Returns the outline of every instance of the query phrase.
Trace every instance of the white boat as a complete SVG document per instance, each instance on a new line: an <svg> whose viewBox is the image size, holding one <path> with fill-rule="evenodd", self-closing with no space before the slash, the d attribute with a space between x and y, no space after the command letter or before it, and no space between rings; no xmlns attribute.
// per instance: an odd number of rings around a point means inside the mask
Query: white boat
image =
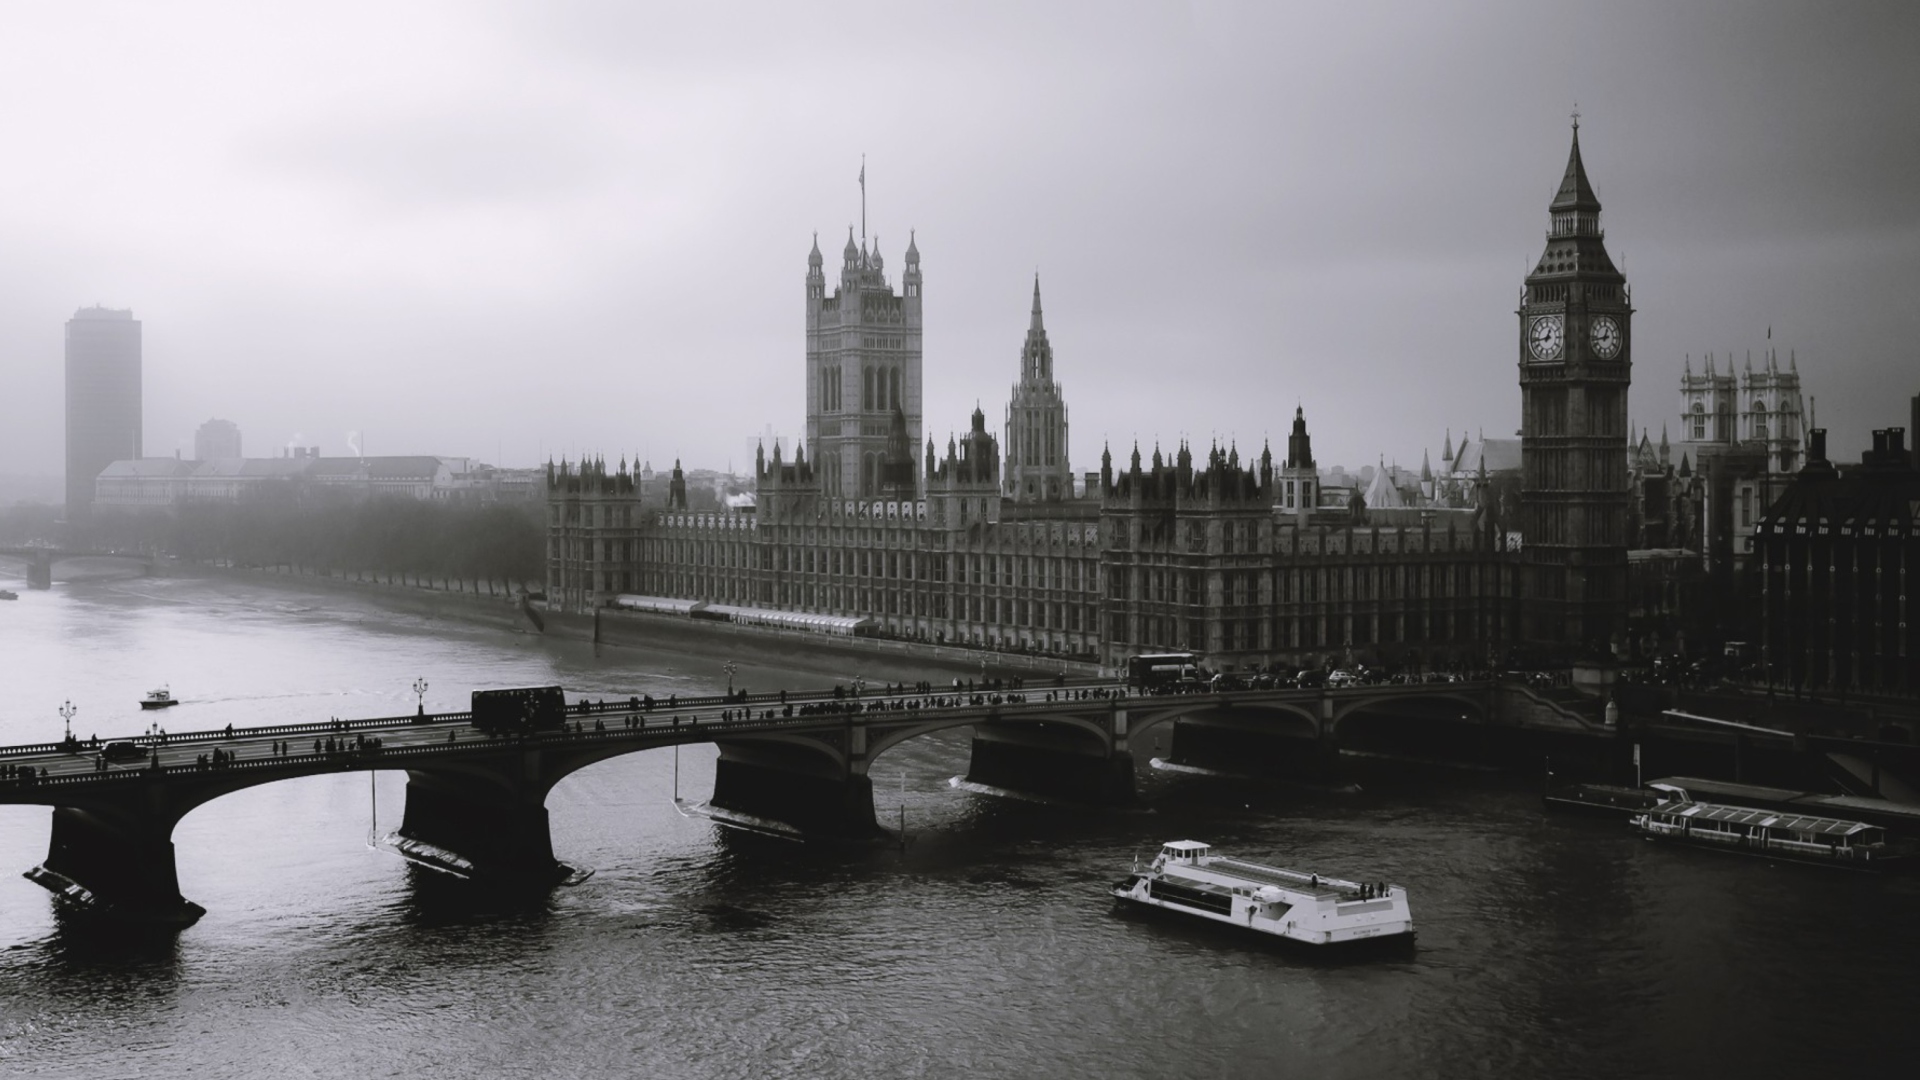
<svg viewBox="0 0 1920 1080"><path fill-rule="evenodd" d="M141 708L146 709L156 709L168 707L178 704L178 700L171 697L170 690L164 688L149 691L141 702Z"/></svg>
<svg viewBox="0 0 1920 1080"><path fill-rule="evenodd" d="M1414 928L1405 887L1385 883L1365 884L1299 871L1266 866L1211 854L1209 845L1191 839L1166 843L1148 868L1136 866L1133 873L1111 889L1115 899L1188 915L1306 944L1333 945L1385 939L1413 940Z"/></svg>

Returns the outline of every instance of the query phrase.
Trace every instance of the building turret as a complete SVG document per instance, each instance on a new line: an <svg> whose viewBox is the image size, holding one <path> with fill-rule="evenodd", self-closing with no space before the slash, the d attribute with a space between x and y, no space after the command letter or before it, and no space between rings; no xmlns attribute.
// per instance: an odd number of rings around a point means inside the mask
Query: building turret
<svg viewBox="0 0 1920 1080"><path fill-rule="evenodd" d="M669 482L668 509L683 511L687 509L687 497L686 482L680 460L676 458Z"/></svg>
<svg viewBox="0 0 1920 1080"><path fill-rule="evenodd" d="M1297 407L1288 440L1288 454L1278 478L1276 508L1281 516L1292 518L1297 525L1304 526L1317 505L1319 482L1317 468L1312 455L1310 435L1304 420L1303 407Z"/></svg>
<svg viewBox="0 0 1920 1080"><path fill-rule="evenodd" d="M903 275L903 296L911 298L919 297L921 282L920 257L914 232L910 229L910 241L905 256L905 271Z"/></svg>
<svg viewBox="0 0 1920 1080"><path fill-rule="evenodd" d="M823 299L825 295L825 281L823 269L823 257L818 244L817 231L814 235L808 261L808 272L806 278L806 295L810 304Z"/></svg>
<svg viewBox="0 0 1920 1080"><path fill-rule="evenodd" d="M927 477L927 497L936 520L952 527L999 520L1000 494L999 446L986 428L984 412L977 407L972 414L970 431L959 441L950 436L945 458L930 468Z"/></svg>

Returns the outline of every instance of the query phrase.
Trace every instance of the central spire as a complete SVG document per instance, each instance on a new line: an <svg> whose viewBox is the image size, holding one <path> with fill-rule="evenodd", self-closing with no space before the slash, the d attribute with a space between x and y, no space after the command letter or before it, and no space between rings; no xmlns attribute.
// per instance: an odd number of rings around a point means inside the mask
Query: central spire
<svg viewBox="0 0 1920 1080"><path fill-rule="evenodd" d="M1567 211L1578 210L1596 212L1602 210L1585 172L1578 139L1579 126L1576 112L1569 159L1561 184L1550 206L1550 211Z"/></svg>
<svg viewBox="0 0 1920 1080"><path fill-rule="evenodd" d="M1042 305L1039 276L1036 271L1034 286L1030 325L1030 331L1044 332Z"/></svg>

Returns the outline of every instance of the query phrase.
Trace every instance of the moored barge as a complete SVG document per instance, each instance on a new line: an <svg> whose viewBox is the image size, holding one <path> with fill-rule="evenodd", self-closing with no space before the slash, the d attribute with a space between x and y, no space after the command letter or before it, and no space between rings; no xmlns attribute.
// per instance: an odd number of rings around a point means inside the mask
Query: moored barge
<svg viewBox="0 0 1920 1080"><path fill-rule="evenodd" d="M1267 866L1212 854L1208 844L1183 839L1166 844L1148 867L1139 868L1111 888L1116 900L1205 919L1304 944L1335 945L1392 939L1411 942L1415 933L1406 890L1398 885L1358 883L1301 871Z"/></svg>
<svg viewBox="0 0 1920 1080"><path fill-rule="evenodd" d="M1665 802L1633 818L1632 827L1647 839L1675 842L1717 850L1862 871L1890 871L1911 865L1913 855L1907 847L1890 845L1883 828L1863 822L1748 807L1688 801Z"/></svg>

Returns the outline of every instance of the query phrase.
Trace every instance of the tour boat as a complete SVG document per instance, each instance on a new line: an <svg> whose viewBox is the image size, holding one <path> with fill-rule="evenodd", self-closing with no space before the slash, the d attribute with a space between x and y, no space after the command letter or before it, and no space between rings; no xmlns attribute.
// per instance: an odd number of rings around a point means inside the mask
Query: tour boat
<svg viewBox="0 0 1920 1080"><path fill-rule="evenodd" d="M1362 884L1295 870L1276 868L1211 854L1209 845L1191 839L1166 843L1148 868L1136 867L1129 877L1113 886L1112 895L1119 900L1206 919L1305 944L1330 945L1397 938L1410 943L1415 932L1404 887L1387 884Z"/></svg>
<svg viewBox="0 0 1920 1080"><path fill-rule="evenodd" d="M163 688L149 691L141 702L141 708L146 709L156 709L168 707L178 704L178 700L172 698L169 689Z"/></svg>
<svg viewBox="0 0 1920 1080"><path fill-rule="evenodd" d="M1631 819L1634 829L1649 840L1665 840L1738 853L1866 871L1894 870L1912 863L1912 851L1889 845L1883 828L1859 821L1813 816L1783 811L1681 800L1663 803Z"/></svg>
<svg viewBox="0 0 1920 1080"><path fill-rule="evenodd" d="M18 594L12 590L0 588L0 600L18 600Z"/></svg>

